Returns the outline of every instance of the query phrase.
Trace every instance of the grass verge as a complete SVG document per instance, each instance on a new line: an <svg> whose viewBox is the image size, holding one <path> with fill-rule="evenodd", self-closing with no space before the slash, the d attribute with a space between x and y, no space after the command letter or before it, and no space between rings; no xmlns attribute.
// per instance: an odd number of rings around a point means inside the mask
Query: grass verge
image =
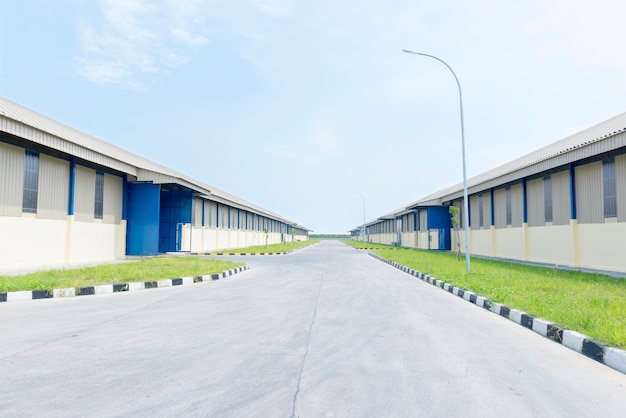
<svg viewBox="0 0 626 418"><path fill-rule="evenodd" d="M194 257L157 257L137 261L114 264L108 264L84 268L43 271L19 276L0 276L0 292L5 292L25 290L48 290L62 288L81 287L97 285L123 283L139 281L149 281L217 273L243 265L243 263Z"/></svg>
<svg viewBox="0 0 626 418"><path fill-rule="evenodd" d="M309 240L305 241L301 241L282 243L276 244L252 246L248 247L224 250L217 251L224 254L235 253L281 253L291 251L309 246L319 242L319 240Z"/></svg>
<svg viewBox="0 0 626 418"><path fill-rule="evenodd" d="M342 242L355 248L376 249L384 248L387 249L395 249L399 247L394 247L389 245L383 244L373 243L360 241L348 240L343 240L340 242Z"/></svg>
<svg viewBox="0 0 626 418"><path fill-rule="evenodd" d="M385 258L427 274L457 287L474 292L481 296L587 335L610 346L626 349L626 279L613 278L605 275L560 270L507 262L473 258L471 264L471 274L466 274L464 259L458 262L454 254L411 249L383 250L373 252Z"/></svg>

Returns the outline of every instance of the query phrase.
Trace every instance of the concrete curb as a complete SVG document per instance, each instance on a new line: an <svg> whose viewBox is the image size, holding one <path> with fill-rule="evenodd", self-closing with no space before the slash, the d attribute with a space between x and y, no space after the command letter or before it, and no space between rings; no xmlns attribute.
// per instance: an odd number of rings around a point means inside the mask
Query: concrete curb
<svg viewBox="0 0 626 418"><path fill-rule="evenodd" d="M352 247L358 250L372 251L377 250L392 250L399 249L402 247Z"/></svg>
<svg viewBox="0 0 626 418"><path fill-rule="evenodd" d="M298 251L304 248L309 248L307 247L298 248L293 250L282 252L255 252L251 253L243 252L244 253L236 252L220 252L198 253L193 253L190 255L203 256L270 256L285 255L290 254L296 251Z"/></svg>
<svg viewBox="0 0 626 418"><path fill-rule="evenodd" d="M302 247L293 249L288 251L280 252L254 252L250 253L246 252L229 252L228 250L215 252L200 252L190 253L190 255L197 256L267 256L286 255L303 249L308 248L316 244L312 244Z"/></svg>
<svg viewBox="0 0 626 418"><path fill-rule="evenodd" d="M605 345L583 334L570 330L565 329L555 324L520 311L492 301L466 290L455 287L425 274L385 259L370 252L371 256L411 275L436 286L469 302L510 320L541 335L618 371L626 374L626 351Z"/></svg>
<svg viewBox="0 0 626 418"><path fill-rule="evenodd" d="M290 252L275 252L277 253L270 252L264 253L266 252L252 253L239 253L219 252L213 252L204 254L199 254L197 255L219 256L264 256L281 255L285 255L289 253Z"/></svg>
<svg viewBox="0 0 626 418"><path fill-rule="evenodd" d="M81 287L46 290L20 291L0 293L0 302L13 302L52 298L73 297L78 296L107 294L156 288L190 285L203 282L208 282L225 278L244 271L248 269L247 265L213 274L194 277L184 277L160 280L156 281L134 282Z"/></svg>

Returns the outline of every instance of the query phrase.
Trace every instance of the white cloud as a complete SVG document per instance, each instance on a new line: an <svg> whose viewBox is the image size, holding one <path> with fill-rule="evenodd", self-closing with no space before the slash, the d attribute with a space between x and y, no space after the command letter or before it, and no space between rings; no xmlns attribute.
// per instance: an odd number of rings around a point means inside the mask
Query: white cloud
<svg viewBox="0 0 626 418"><path fill-rule="evenodd" d="M188 44L193 45L201 45L209 43L208 37L200 35L195 35L189 31L184 29L172 28L171 31L172 35L178 39Z"/></svg>
<svg viewBox="0 0 626 418"><path fill-rule="evenodd" d="M253 0L252 4L255 9L259 11L276 17L290 15L292 7L291 0Z"/></svg>
<svg viewBox="0 0 626 418"><path fill-rule="evenodd" d="M263 34L259 33L244 32L240 32L239 35L244 38L252 41L259 42L265 41L267 37Z"/></svg>
<svg viewBox="0 0 626 418"><path fill-rule="evenodd" d="M111 63L101 62L102 63L91 62L87 60L81 60L80 64L79 73L82 76L97 84L119 84L124 80L130 77L133 73L124 64L109 62Z"/></svg>
<svg viewBox="0 0 626 418"><path fill-rule="evenodd" d="M196 49L209 43L203 15L209 13L204 0L184 0L180 1L164 0L156 3L145 0L105 0L100 3L101 15L94 19L81 19L78 23L79 38L82 50L76 61L78 65L78 74L96 84L109 84L135 88L141 87L146 75L163 74L190 61Z"/></svg>

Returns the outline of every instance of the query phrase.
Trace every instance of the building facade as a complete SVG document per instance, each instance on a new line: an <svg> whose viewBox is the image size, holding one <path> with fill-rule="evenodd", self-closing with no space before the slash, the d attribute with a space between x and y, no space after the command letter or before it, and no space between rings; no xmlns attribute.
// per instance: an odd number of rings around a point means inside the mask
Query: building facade
<svg viewBox="0 0 626 418"><path fill-rule="evenodd" d="M626 273L626 262L621 241L626 231L626 113L624 113L468 180L470 254L474 255L586 270ZM387 243L394 236L375 228L392 216L397 220L396 228L403 228L397 236L401 246L427 249L456 250L460 242L461 251L465 249L465 236L461 230L458 242L447 213L452 205L460 209L460 225L463 226L463 191L461 183L447 189L442 190L368 223L368 229L374 228L371 241Z"/></svg>
<svg viewBox="0 0 626 418"><path fill-rule="evenodd" d="M220 190L66 126L6 99L0 98L0 249L0 273L16 273L33 270L113 261L128 256L147 256L179 251L204 252L261 244L284 242L308 239L308 229L280 216Z"/></svg>

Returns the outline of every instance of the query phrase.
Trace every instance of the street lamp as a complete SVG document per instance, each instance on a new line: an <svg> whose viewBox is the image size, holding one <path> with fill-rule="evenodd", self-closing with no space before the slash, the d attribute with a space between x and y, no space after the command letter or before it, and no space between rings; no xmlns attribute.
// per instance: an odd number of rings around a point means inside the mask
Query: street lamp
<svg viewBox="0 0 626 418"><path fill-rule="evenodd" d="M465 149L464 130L462 95L461 86L455 73L452 69L446 62L435 56L423 53L416 52L404 49L402 51L406 53L424 56L432 58L442 63L450 70L456 81L459 92L460 114L461 127L462 147L463 171L464 206L464 219L465 241L466 270L469 274L470 271L470 262L469 239L468 195L467 192L466 165Z"/></svg>
<svg viewBox="0 0 626 418"><path fill-rule="evenodd" d="M363 201L363 241L365 244L366 236L366 228L365 205L365 200L364 196L360 193L355 191L354 193L358 194L362 199Z"/></svg>

